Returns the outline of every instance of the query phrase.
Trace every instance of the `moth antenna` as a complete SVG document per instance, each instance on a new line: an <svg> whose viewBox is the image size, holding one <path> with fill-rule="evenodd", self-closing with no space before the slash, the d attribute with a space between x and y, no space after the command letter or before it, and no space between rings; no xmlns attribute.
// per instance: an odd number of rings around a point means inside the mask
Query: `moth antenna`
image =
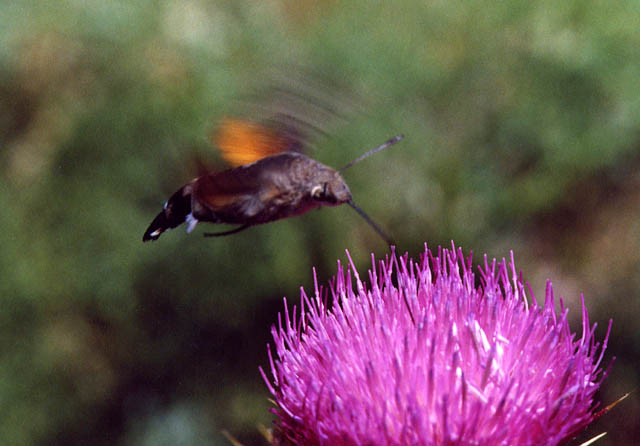
<svg viewBox="0 0 640 446"><path fill-rule="evenodd" d="M360 208L351 200L347 201L347 203L350 206L374 229L389 246L395 245L394 241L378 226L378 224L374 221Z"/></svg>
<svg viewBox="0 0 640 446"><path fill-rule="evenodd" d="M351 167L369 156L385 149L399 141L403 139L404 135L400 134L392 138L380 145L368 151L338 170L339 173Z"/></svg>

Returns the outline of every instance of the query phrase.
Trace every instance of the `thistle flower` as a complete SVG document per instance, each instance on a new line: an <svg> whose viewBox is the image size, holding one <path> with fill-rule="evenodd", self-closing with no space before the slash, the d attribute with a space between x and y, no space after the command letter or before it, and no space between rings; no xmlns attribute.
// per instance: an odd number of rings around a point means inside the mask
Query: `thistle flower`
<svg viewBox="0 0 640 446"><path fill-rule="evenodd" d="M485 257L476 286L470 258L464 259L461 249L439 250L435 256L426 248L419 262L393 254L378 265L369 271L369 286L361 280L351 258L347 273L339 263L337 276L331 287L332 305L315 281L315 295L310 298L302 289L301 308L290 311L285 298L284 315L272 329L275 346L275 359L269 347L271 379L260 369L275 402L274 445L555 445L563 443L594 419L594 395L605 376L600 366L611 328L611 321L602 346L595 339L596 324L591 324L582 298L582 335L577 339L568 326L567 310L560 299L560 312L556 312L551 283L547 283L544 306L540 307L533 298L528 301L521 275L517 276L513 260L489 263Z"/></svg>

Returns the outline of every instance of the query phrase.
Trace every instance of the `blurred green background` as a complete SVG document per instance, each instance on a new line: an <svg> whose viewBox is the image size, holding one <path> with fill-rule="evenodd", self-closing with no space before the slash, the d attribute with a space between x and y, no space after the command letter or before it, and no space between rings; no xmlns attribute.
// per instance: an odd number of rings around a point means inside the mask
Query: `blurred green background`
<svg viewBox="0 0 640 446"><path fill-rule="evenodd" d="M367 98L365 110L321 140L315 158L337 167L399 132L407 135L403 142L345 172L357 203L395 236L400 252L419 253L423 247L456 244L477 255L508 256L510 249L540 302L548 278L571 309L573 330L580 331L579 293L583 293L601 338L610 317L615 320L606 359L618 358L599 396L606 405L639 385L640 312L640 3L579 1L433 2L405 0L400 2L285 0L260 2L191 0L41 1L2 3L0 10L0 368L0 443L15 445L172 445L229 444L222 434L224 429L246 444L262 444L257 425L270 425L268 394L256 367L267 364L266 344L284 295L296 302L300 286L310 287L314 265L322 282L327 282L347 247L363 272L370 263L370 252L383 256L387 247L349 207L330 208L221 239L202 239L199 233L216 227L200 227L189 236L182 229L169 232L154 244L142 244L141 234L170 194L194 175L188 153L205 153L213 123L228 112L234 100L272 68L297 63L343 80L357 96ZM598 445L631 444L640 436L640 405L636 393L586 432L583 439L605 430L610 433Z"/></svg>

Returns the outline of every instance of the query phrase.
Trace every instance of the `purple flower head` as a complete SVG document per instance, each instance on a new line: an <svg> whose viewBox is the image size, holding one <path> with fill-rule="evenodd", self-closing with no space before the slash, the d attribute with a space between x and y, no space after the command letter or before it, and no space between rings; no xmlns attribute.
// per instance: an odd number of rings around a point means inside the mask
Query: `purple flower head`
<svg viewBox="0 0 640 446"><path fill-rule="evenodd" d="M361 280L349 256L351 266L346 273L339 264L337 278L330 288L333 299L330 308L316 282L315 296L310 298L302 290L301 309L289 311L285 300L284 316L272 330L276 352L270 354L272 379L261 370L275 402L274 444L311 446L318 445L556 445L567 440L594 419L594 394L605 376L600 367L612 323L600 348L582 299L582 332L579 338L568 329L567 310L560 300L560 313L555 312L552 284L547 284L544 307L526 297L522 277L517 277L512 254L510 264L484 261L477 287L469 258L465 259L460 249L438 250L436 257L427 249L419 262L393 254L369 272L369 285Z"/></svg>

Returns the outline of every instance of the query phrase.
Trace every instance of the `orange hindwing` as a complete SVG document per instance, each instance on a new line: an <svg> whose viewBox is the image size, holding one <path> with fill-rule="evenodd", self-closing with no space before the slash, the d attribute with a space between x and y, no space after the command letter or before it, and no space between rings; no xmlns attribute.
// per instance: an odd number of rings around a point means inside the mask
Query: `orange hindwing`
<svg viewBox="0 0 640 446"><path fill-rule="evenodd" d="M258 160L284 151L291 150L292 143L291 139L277 131L253 122L237 119L225 118L220 125L214 137L215 145L221 152L224 159L234 167L252 163Z"/></svg>

